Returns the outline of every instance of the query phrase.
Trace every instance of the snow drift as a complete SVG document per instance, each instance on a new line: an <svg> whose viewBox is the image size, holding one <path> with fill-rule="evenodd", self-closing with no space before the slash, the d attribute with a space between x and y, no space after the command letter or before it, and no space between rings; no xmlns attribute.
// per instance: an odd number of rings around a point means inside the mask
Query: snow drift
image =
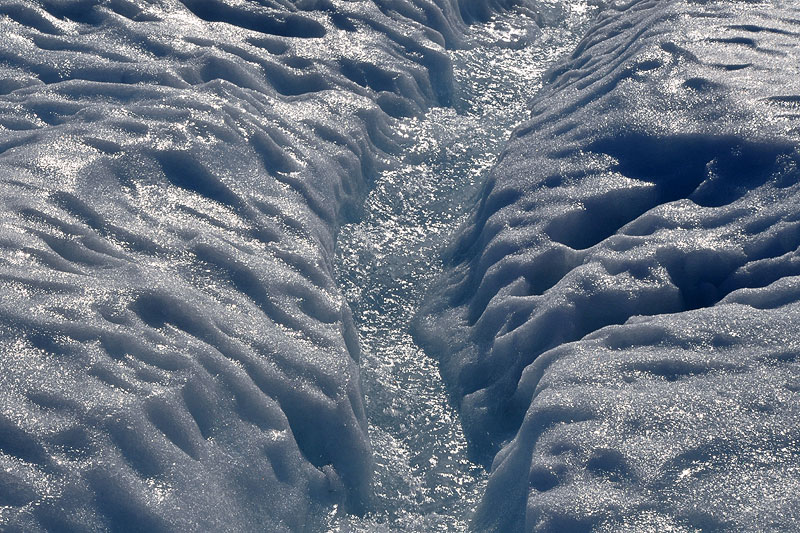
<svg viewBox="0 0 800 533"><path fill-rule="evenodd" d="M450 101L453 89L445 46L458 46L465 24L511 2L440 0L315 1L139 0L31 0L0 3L0 313L0 525L4 531L79 530L233 530L296 531L317 528L330 508L359 512L369 501L372 466L358 370L359 348L350 312L332 279L331 262L337 225L355 216L370 178L399 146L392 121Z"/></svg>
<svg viewBox="0 0 800 533"><path fill-rule="evenodd" d="M447 252L448 269L416 321L416 337L440 360L442 373L458 403L475 456L493 465L490 481L473 526L482 531L602 531L785 530L797 525L800 418L799 386L800 247L800 113L800 11L793 2L639 0L606 10L572 55L551 71L549 82L532 103L532 120L520 126L490 177L471 218Z"/></svg>

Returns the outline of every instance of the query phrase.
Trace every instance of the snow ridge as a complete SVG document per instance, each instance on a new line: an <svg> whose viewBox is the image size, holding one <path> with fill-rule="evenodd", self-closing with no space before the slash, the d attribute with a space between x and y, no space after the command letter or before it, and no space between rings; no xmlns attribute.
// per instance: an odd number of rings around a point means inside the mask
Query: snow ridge
<svg viewBox="0 0 800 533"><path fill-rule="evenodd" d="M349 512L361 512L370 499L372 468L358 367L359 347L350 312L333 280L331 262L338 225L356 216L370 179L403 144L392 128L394 118L413 115L452 99L452 80L446 46L457 46L466 23L513 2L492 0L260 1L28 0L0 4L0 218L0 527L5 531L81 530L150 531L301 531L320 527L326 511L337 505Z"/></svg>
<svg viewBox="0 0 800 533"><path fill-rule="evenodd" d="M493 465L489 485L473 525L480 531L601 531L786 530L797 524L798 421L798 346L800 216L798 40L800 13L792 2L640 0L606 10L572 55L551 71L549 82L532 103L532 120L519 127L488 181L473 216L447 252L448 269L416 320L416 338L440 359L442 372L457 400L475 456Z"/></svg>

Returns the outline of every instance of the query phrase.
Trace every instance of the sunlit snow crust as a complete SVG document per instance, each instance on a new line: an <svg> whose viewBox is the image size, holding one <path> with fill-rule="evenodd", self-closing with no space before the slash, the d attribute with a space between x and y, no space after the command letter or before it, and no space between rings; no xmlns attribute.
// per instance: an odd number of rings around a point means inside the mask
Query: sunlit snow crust
<svg viewBox="0 0 800 533"><path fill-rule="evenodd" d="M800 178L798 145L800 120L800 12L794 2L694 1L633 1L605 11L571 57L552 70L549 82L532 104L532 119L518 129L486 185L475 212L447 253L448 270L417 319L416 336L440 360L442 372L459 404L474 454L493 466L490 481L473 526L480 531L690 531L694 530L783 531L797 528L800 430L800 336L796 333L800 314Z"/></svg>
<svg viewBox="0 0 800 533"><path fill-rule="evenodd" d="M331 262L337 226L356 214L369 180L403 141L392 130L393 120L451 101L451 70L445 47L458 46L465 24L511 2L440 0L313 1L131 0L62 1L42 0L0 2L0 378L0 528L4 531L163 531L298 531L316 528L333 504L357 513L369 500L372 466L358 372L359 348L350 313L332 279Z"/></svg>

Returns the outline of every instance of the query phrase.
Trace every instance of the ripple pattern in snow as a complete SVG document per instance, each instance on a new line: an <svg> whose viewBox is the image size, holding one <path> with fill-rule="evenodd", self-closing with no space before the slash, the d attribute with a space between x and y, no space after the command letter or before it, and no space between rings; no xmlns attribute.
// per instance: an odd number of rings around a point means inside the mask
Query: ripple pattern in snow
<svg viewBox="0 0 800 533"><path fill-rule="evenodd" d="M796 527L798 519L797 481L800 468L798 418L800 279L799 60L800 12L794 2L639 0L606 10L572 55L551 71L548 83L533 102L531 120L518 129L488 181L475 212L447 253L448 269L417 320L417 338L440 358L443 375L455 394L474 453L493 465L489 485L473 525L486 531L693 531L697 530L782 531Z"/></svg>
<svg viewBox="0 0 800 533"><path fill-rule="evenodd" d="M438 0L366 1L92 0L82 1L32 0L0 3L0 373L0 529L7 531L195 531L299 531L317 528L332 505L356 513L369 501L372 467L358 368L359 348L351 314L332 278L332 258L336 228L356 215L369 180L401 142L391 129L395 118L414 115L451 99L451 72L445 46L457 46L466 23L510 2Z"/></svg>

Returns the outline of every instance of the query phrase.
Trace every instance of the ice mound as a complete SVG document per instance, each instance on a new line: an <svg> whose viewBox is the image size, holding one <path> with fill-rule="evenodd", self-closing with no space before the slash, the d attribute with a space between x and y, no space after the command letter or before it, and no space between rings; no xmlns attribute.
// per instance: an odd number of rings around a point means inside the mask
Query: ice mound
<svg viewBox="0 0 800 533"><path fill-rule="evenodd" d="M800 505L796 495L800 469L799 337L795 328L800 318L800 112L800 11L794 2L641 0L606 9L572 55L551 71L549 82L532 103L532 119L518 129L488 181L473 215L447 253L448 271L430 296L416 323L416 337L440 360L442 373L457 400L475 456L492 464L491 479L473 525L480 531L691 531L698 530L781 531L796 527Z"/></svg>
<svg viewBox="0 0 800 533"><path fill-rule="evenodd" d="M333 280L331 263L337 226L356 214L371 176L403 142L393 130L393 120L452 100L451 68L445 47L458 46L465 24L511 2L451 0L269 0L257 1L30 0L0 4L0 295L0 528L4 531L299 531L317 528L331 508L359 513L369 501L372 466L358 370L359 347L350 312Z"/></svg>

